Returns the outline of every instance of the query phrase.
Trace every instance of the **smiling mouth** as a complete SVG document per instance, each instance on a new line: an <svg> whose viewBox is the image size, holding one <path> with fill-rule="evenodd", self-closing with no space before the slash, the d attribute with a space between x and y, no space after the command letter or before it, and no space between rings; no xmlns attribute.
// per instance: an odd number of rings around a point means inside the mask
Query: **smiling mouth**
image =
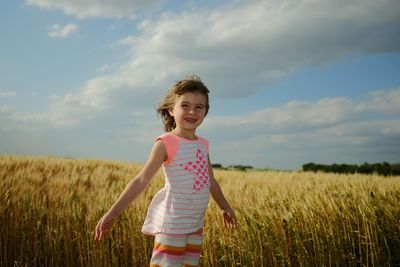
<svg viewBox="0 0 400 267"><path fill-rule="evenodd" d="M194 123L198 120L197 119L189 118L185 118L185 121L192 123Z"/></svg>

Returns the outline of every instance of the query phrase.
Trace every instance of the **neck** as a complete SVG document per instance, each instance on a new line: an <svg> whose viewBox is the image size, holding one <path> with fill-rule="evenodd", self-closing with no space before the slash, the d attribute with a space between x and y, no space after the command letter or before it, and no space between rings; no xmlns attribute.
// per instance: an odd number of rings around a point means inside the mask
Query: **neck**
<svg viewBox="0 0 400 267"><path fill-rule="evenodd" d="M187 139L193 140L197 139L196 134L195 136L195 131L190 131L178 128L176 128L170 132L180 137Z"/></svg>

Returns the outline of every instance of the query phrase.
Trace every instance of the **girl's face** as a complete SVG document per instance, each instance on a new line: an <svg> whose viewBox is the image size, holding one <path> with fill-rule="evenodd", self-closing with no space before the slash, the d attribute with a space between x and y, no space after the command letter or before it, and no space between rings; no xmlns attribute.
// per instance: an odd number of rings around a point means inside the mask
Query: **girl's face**
<svg viewBox="0 0 400 267"><path fill-rule="evenodd" d="M169 111L171 116L173 116L176 124L176 127L185 130L193 131L202 123L204 118L206 114L206 97L200 93L187 92L178 97L178 99L173 108Z"/></svg>

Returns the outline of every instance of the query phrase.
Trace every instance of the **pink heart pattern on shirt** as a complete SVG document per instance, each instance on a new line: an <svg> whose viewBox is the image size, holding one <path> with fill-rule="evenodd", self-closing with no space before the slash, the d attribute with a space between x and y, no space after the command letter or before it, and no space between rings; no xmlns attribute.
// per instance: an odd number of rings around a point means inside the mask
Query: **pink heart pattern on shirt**
<svg viewBox="0 0 400 267"><path fill-rule="evenodd" d="M208 169L208 165L206 159L203 152L199 149L197 149L196 154L196 161L194 162L191 161L184 164L180 164L181 167L188 172L193 175L193 178L194 182L193 187L192 187L195 192L200 192L204 187L208 185L209 181Z"/></svg>

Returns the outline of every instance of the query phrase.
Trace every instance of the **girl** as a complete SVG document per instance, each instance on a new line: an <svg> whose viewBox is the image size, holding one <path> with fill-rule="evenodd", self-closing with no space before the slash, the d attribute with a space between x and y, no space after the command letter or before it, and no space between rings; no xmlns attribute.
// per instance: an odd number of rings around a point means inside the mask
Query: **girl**
<svg viewBox="0 0 400 267"><path fill-rule="evenodd" d="M111 236L111 229L117 217L148 185L151 180L162 164L165 177L165 186L154 197L148 209L147 215L142 229L143 233L155 236L153 252L149 266L198 266L199 262L203 236L204 217L208 203L210 193L222 211L224 225L230 229L236 228L236 219L233 211L224 196L219 185L214 177L208 152L208 141L195 134L197 127L201 125L209 109L208 89L197 76L192 76L178 82L170 89L165 97L159 104L157 112L161 115L166 133L156 139L148 159L143 168L139 173L126 187L117 200L105 215L101 218L96 227L95 234L95 239L99 241L106 235Z"/></svg>

